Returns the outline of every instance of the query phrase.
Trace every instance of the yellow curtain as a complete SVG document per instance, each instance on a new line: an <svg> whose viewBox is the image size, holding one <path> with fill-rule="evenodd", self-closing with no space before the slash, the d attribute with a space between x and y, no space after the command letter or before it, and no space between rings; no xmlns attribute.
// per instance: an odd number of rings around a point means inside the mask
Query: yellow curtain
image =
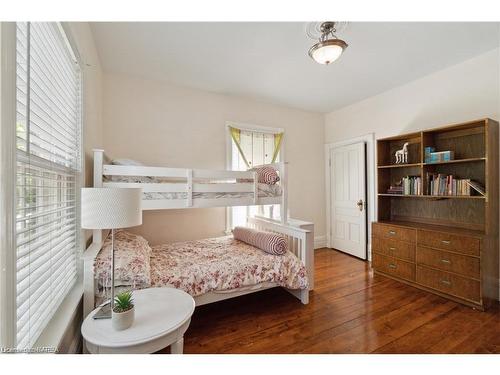
<svg viewBox="0 0 500 375"><path fill-rule="evenodd" d="M272 163L274 163L276 161L278 154L280 150L281 144L282 143L283 133L279 133L274 135L274 151L272 159Z"/></svg>
<svg viewBox="0 0 500 375"><path fill-rule="evenodd" d="M238 150L247 168L251 168L245 156L241 147L241 130L233 127L229 126L230 133L232 138L235 143Z"/></svg>

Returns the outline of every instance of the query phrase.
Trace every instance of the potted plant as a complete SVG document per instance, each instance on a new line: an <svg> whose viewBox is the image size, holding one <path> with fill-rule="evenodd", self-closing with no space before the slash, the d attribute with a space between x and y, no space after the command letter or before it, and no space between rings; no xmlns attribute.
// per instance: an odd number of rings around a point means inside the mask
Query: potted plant
<svg viewBox="0 0 500 375"><path fill-rule="evenodd" d="M124 330L128 328L133 324L134 318L134 306L131 291L125 291L115 296L115 304L112 311L112 325L115 330Z"/></svg>

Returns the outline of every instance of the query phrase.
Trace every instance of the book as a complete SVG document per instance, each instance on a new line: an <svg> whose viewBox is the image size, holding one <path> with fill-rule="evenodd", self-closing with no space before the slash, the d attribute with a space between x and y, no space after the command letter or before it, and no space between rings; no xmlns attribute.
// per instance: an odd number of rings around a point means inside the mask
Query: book
<svg viewBox="0 0 500 375"><path fill-rule="evenodd" d="M485 190L484 186L477 182L472 180L468 180L467 183L469 186L483 196L485 195Z"/></svg>
<svg viewBox="0 0 500 375"><path fill-rule="evenodd" d="M394 186L391 185L387 191L386 190L387 194L403 195L403 187L402 185Z"/></svg>
<svg viewBox="0 0 500 375"><path fill-rule="evenodd" d="M469 179L459 179L452 175L450 175L431 173L428 172L426 176L427 183L426 186L426 194L436 196L467 196L471 195L471 187L469 184L471 180ZM481 188L480 184L476 184L476 187Z"/></svg>
<svg viewBox="0 0 500 375"><path fill-rule="evenodd" d="M402 181L403 195L421 195L422 193L422 186L421 177L419 176L405 176L407 177L403 177Z"/></svg>

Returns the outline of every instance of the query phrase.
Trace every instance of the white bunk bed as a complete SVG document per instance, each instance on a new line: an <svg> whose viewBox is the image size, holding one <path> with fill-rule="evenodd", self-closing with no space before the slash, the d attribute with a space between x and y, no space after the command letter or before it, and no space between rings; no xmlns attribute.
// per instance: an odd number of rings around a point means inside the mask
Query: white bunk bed
<svg viewBox="0 0 500 375"><path fill-rule="evenodd" d="M286 164L282 162L270 165L278 171L280 177L278 194L269 196L261 192L255 172L241 171L227 171L139 166L130 166L105 164L106 159L103 150L94 150L94 187L143 188L143 210L238 206L280 204L282 212L287 212L287 187ZM294 219L287 223L285 214L280 221L264 218L247 218L247 225L252 228L283 234L288 240L289 248L305 265L310 283L309 289L287 290L305 304L308 304L309 292L312 288L314 277L313 230L301 228ZM94 262L103 245L102 230L93 230L93 242L86 250L83 257L84 261L84 316L94 309L97 284L94 273ZM268 282L249 287L222 292L210 292L194 298L197 306L279 286L275 283Z"/></svg>

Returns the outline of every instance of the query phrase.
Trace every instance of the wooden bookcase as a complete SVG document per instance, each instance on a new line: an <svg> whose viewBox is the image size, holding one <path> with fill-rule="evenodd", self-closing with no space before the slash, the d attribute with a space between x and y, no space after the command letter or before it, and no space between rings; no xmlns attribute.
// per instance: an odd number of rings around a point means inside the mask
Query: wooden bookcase
<svg viewBox="0 0 500 375"><path fill-rule="evenodd" d="M450 259L444 259L449 252L452 256L455 252L443 234L454 238L456 246L460 247L457 241L464 241L471 237L480 240L480 250L477 256L482 270L473 279L477 279L480 291L480 295L472 300L468 294L466 299L453 289L448 293L444 285L449 283L446 278L441 281L445 284L427 289L471 305L484 308L489 299L498 299L498 277L499 181L498 122L490 119L482 119L377 140L377 184L378 222L374 224L373 236L378 238L373 252L377 254L380 267L374 262L376 271L422 286L422 276L434 271L444 272L442 277L465 276L448 264ZM427 173L440 173L473 180L483 185L486 192L484 196L478 193L468 196L438 196L426 194ZM422 183L422 195L396 195L387 193L387 189L406 176L420 176ZM454 151L454 160L446 162L425 163L425 147L433 147L438 151ZM443 267L432 267L424 260L419 269L419 254L427 258L433 255L428 252L429 247L442 257ZM395 249L395 244L387 240L403 240L398 245L410 250L410 258L402 259L388 253L389 249ZM396 164L394 154L405 142L409 142L408 151L408 162L404 164ZM419 237L419 231L423 231L420 236L435 233L442 240L435 246L426 245L420 251L418 246L427 241ZM398 239L401 234L390 235L395 231L394 227L415 230L415 237L413 241L413 232ZM469 258L457 259L454 263L469 262ZM403 278L394 270L400 268L409 272L402 272ZM466 257L471 254L456 251ZM410 262L410 264L403 263L396 265L397 261ZM381 255L388 258L381 263ZM434 276L439 284L439 275ZM386 236L382 230L387 230Z"/></svg>

